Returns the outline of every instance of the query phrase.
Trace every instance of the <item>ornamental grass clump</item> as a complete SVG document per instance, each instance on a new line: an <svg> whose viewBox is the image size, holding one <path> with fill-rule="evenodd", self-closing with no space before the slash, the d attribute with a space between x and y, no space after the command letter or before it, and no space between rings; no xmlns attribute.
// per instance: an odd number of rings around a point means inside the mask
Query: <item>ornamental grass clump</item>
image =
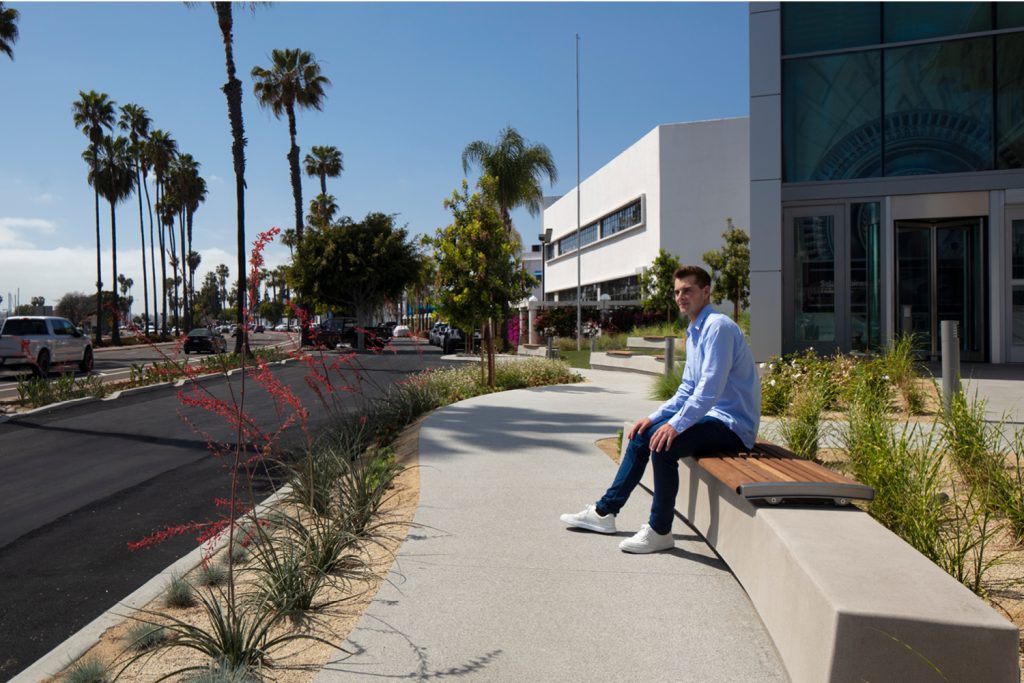
<svg viewBox="0 0 1024 683"><path fill-rule="evenodd" d="M143 652L151 650L158 647L169 639L169 632L162 626L156 624L142 623L138 623L130 628L125 636L125 640L129 649L137 652Z"/></svg>
<svg viewBox="0 0 1024 683"><path fill-rule="evenodd" d="M206 587L221 586L225 584L228 578L227 570L221 565L209 563L205 563L198 571L196 577L196 581L197 585Z"/></svg>
<svg viewBox="0 0 1024 683"><path fill-rule="evenodd" d="M195 605L195 599L193 586L189 582L179 575L173 575L164 594L164 602L168 607L179 608L187 608Z"/></svg>
<svg viewBox="0 0 1024 683"><path fill-rule="evenodd" d="M229 665L222 660L215 660L210 662L207 668L191 672L182 679L183 683L261 683L262 679L259 674L245 667L236 668Z"/></svg>
<svg viewBox="0 0 1024 683"><path fill-rule="evenodd" d="M924 414L926 405L926 396L918 381L921 375L915 349L919 347L919 340L917 336L912 334L901 334L893 339L891 343L885 348L880 359L887 375L902 397L908 413L914 415Z"/></svg>
<svg viewBox="0 0 1024 683"><path fill-rule="evenodd" d="M684 370L684 364L680 363L676 363L669 374L659 374L653 383L650 395L650 398L654 400L665 401L675 395L681 383Z"/></svg>
<svg viewBox="0 0 1024 683"><path fill-rule="evenodd" d="M99 660L93 657L76 662L69 667L62 677L62 680L66 683L108 683L111 679L110 673L107 667Z"/></svg>
<svg viewBox="0 0 1024 683"><path fill-rule="evenodd" d="M829 401L828 389L826 381L820 372L805 375L794 387L795 391L787 412L787 416L781 420L780 428L786 447L802 458L812 460L816 459L820 442L824 435L824 428L822 420L822 414Z"/></svg>
<svg viewBox="0 0 1024 683"><path fill-rule="evenodd" d="M72 374L64 374L53 379L42 377L18 378L17 390L21 405L31 408L35 408L65 401L88 397L102 398L108 391L99 375L89 375L78 379Z"/></svg>

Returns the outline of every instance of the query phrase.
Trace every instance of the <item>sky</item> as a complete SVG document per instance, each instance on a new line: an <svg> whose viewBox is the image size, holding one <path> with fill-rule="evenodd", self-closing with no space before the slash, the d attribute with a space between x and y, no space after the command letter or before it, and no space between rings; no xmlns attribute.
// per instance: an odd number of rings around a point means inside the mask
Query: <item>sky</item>
<svg viewBox="0 0 1024 683"><path fill-rule="evenodd" d="M249 11L245 3L235 3L234 54L242 89L246 138L246 241L251 244L261 230L295 226L287 155L288 125L254 101L250 72L253 66L269 67L272 49L296 48L312 52L330 82L322 109L297 113L297 141L303 158L312 145L334 145L343 153L344 173L327 182L341 213L359 220L372 211L390 214L413 235L431 234L451 221L442 203L463 182L462 149L473 140L495 142L503 127L514 126L530 143L548 146L559 172L554 186L544 183L544 194L562 195L576 185L576 33L580 36L580 174L585 179L659 124L748 115L747 3L392 3L274 2ZM220 89L226 79L224 51L213 8L206 2L91 3L5 2L20 12L13 62L0 53L0 310L40 295L53 305L67 292L95 293L96 251L94 200L82 154L89 140L72 122L72 104L84 89L106 93L116 104L137 103L197 161L209 191L194 218L193 248L203 257L195 281L223 262L235 277L235 194L226 101ZM134 196L116 208L118 271L134 280L135 313L141 312L142 272L138 202ZM112 284L110 208L101 198L101 261L105 289ZM521 208L512 219L527 243L535 241L541 221ZM276 243L264 252L269 268L287 262L288 248ZM302 176L303 207L319 192L319 179ZM469 181L475 183L478 169L470 168Z"/></svg>

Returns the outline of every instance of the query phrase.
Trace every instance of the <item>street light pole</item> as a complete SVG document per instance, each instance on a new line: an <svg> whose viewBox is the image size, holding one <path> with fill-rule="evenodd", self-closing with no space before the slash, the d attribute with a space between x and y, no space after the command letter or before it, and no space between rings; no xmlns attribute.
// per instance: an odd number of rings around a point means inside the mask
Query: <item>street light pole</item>
<svg viewBox="0 0 1024 683"><path fill-rule="evenodd" d="M576 160L577 182L576 190L577 200L577 224L576 239L577 261L577 290L576 294L577 310L577 351L582 350L582 319L581 288L581 221L580 198L580 109L579 82L579 53L580 37L577 32L576 37Z"/></svg>

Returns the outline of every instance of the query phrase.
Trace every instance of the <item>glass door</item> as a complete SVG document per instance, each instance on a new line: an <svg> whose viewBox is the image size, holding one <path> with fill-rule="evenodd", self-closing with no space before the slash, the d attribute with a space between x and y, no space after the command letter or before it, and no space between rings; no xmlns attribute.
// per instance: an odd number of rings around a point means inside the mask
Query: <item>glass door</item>
<svg viewBox="0 0 1024 683"><path fill-rule="evenodd" d="M1013 219L1011 223L1011 345L1010 362L1024 362L1024 219Z"/></svg>
<svg viewBox="0 0 1024 683"><path fill-rule="evenodd" d="M841 237L844 233L844 205L787 209L784 213L785 229L784 262L784 324L783 345L786 352L801 351L812 347L824 354L845 346L848 335L848 316L839 314L847 310L846 293L840 282L845 281L846 251Z"/></svg>
<svg viewBox="0 0 1024 683"><path fill-rule="evenodd" d="M958 322L961 357L963 361L985 361L987 357L987 317L985 309L985 269L984 218L941 221L901 221L896 224L897 314L897 330L903 333L911 332L917 336L919 350L935 360L940 357L940 321L953 320Z"/></svg>

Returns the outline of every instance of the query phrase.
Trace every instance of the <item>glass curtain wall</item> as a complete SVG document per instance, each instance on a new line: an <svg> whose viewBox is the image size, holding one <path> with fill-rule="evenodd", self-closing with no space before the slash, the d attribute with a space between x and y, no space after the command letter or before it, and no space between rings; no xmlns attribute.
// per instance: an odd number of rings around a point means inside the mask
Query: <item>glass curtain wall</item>
<svg viewBox="0 0 1024 683"><path fill-rule="evenodd" d="M896 2L888 3L811 3L783 3L782 130L783 182L798 182L1024 168L1024 11L1021 3ZM1020 29L1009 34L993 32Z"/></svg>

